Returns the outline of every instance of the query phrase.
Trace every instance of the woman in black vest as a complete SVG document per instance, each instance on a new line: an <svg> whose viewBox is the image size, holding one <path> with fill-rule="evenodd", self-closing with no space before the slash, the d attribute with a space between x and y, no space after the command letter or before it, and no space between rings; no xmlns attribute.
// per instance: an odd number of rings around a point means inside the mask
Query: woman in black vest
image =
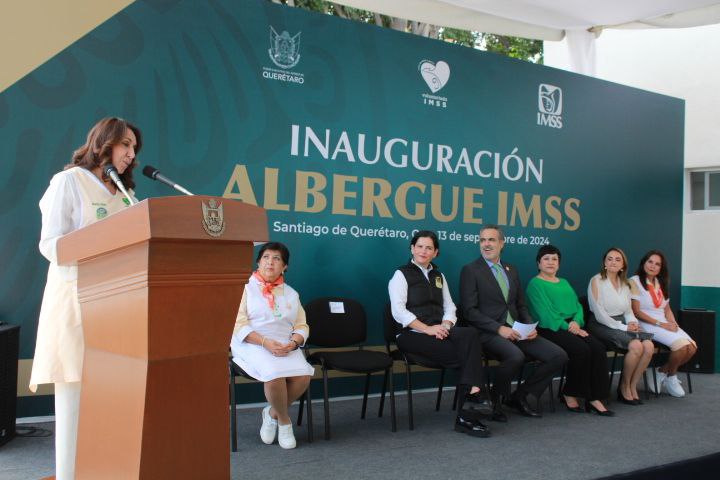
<svg viewBox="0 0 720 480"><path fill-rule="evenodd" d="M402 351L423 356L442 365L459 366L461 370L460 383L464 392L455 422L455 430L475 436L488 437L491 431L462 406L466 401L474 403L478 411L487 415L493 411L485 392L481 392L480 386L485 384L481 344L478 331L470 327L456 327L456 308L449 291L445 277L431 261L439 255L439 243L436 233L424 229L413 236L410 246L412 260L397 269L388 286L393 317L403 328L397 339L397 345Z"/></svg>

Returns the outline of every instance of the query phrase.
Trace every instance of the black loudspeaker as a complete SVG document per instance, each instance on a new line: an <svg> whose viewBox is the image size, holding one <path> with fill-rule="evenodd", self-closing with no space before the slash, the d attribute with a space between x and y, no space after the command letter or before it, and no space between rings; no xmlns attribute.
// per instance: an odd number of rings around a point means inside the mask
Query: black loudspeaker
<svg viewBox="0 0 720 480"><path fill-rule="evenodd" d="M696 341L698 349L697 353L685 367L691 372L706 373L714 373L715 361L715 343L716 336L715 315L715 311L696 309L685 309L679 311L678 320L679 326L691 336Z"/></svg>
<svg viewBox="0 0 720 480"><path fill-rule="evenodd" d="M15 437L16 419L17 382L18 370L19 344L19 326L4 325L0 325L0 447Z"/></svg>

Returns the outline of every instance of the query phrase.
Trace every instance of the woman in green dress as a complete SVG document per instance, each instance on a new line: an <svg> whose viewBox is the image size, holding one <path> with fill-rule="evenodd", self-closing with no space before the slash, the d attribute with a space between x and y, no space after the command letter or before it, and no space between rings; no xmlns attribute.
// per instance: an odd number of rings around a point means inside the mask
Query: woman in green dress
<svg viewBox="0 0 720 480"><path fill-rule="evenodd" d="M539 322L538 333L564 349L569 357L566 380L561 396L569 411L582 412L578 398L585 399L585 411L594 412L602 416L611 416L615 414L606 408L602 401L607 398L609 391L609 379L605 345L586 331L582 307L575 292L567 280L556 277L560 266L561 254L557 246L545 245L540 248L536 257L539 273L527 285L527 299L530 312L533 318Z"/></svg>

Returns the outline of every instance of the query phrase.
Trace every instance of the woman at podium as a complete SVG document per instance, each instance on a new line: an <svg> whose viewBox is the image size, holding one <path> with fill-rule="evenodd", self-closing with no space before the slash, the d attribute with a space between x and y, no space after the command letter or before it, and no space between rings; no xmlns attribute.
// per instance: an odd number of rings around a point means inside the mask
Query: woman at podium
<svg viewBox="0 0 720 480"><path fill-rule="evenodd" d="M307 340L309 333L304 311L297 292L284 282L284 273L289 263L289 251L283 243L271 242L261 246L256 259L259 267L250 278L243 293L231 342L233 361L252 377L264 383L264 391L269 404L262 411L261 440L266 444L272 444L277 436L279 445L285 449L295 448L296 444L288 411L289 406L303 394L308 387L314 370L299 349Z"/></svg>
<svg viewBox="0 0 720 480"><path fill-rule="evenodd" d="M50 262L39 318L36 345L29 389L35 393L39 384L55 384L56 448L56 480L75 479L75 458L84 344L80 311L77 293L77 266L57 266L56 242L62 236L100 220L129 206L129 201L104 172L108 166L114 167L132 199L134 185L132 172L136 164L136 156L142 145L141 134L138 128L120 118L105 118L96 123L89 132L85 143L74 152L71 163L53 177L39 204L42 215L42 224L39 250Z"/></svg>

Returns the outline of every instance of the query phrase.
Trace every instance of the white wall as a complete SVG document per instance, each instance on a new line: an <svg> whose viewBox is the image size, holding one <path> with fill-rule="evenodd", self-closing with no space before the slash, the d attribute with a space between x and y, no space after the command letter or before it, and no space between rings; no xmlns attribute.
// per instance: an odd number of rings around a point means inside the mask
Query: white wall
<svg viewBox="0 0 720 480"><path fill-rule="evenodd" d="M685 134L685 169L720 169L720 25L683 29L609 30L604 31L596 41L597 77L603 79L680 98L686 99ZM720 211L689 211L688 186L686 181L683 232L682 286L720 287ZM565 42L545 42L545 65L569 70L569 58Z"/></svg>

